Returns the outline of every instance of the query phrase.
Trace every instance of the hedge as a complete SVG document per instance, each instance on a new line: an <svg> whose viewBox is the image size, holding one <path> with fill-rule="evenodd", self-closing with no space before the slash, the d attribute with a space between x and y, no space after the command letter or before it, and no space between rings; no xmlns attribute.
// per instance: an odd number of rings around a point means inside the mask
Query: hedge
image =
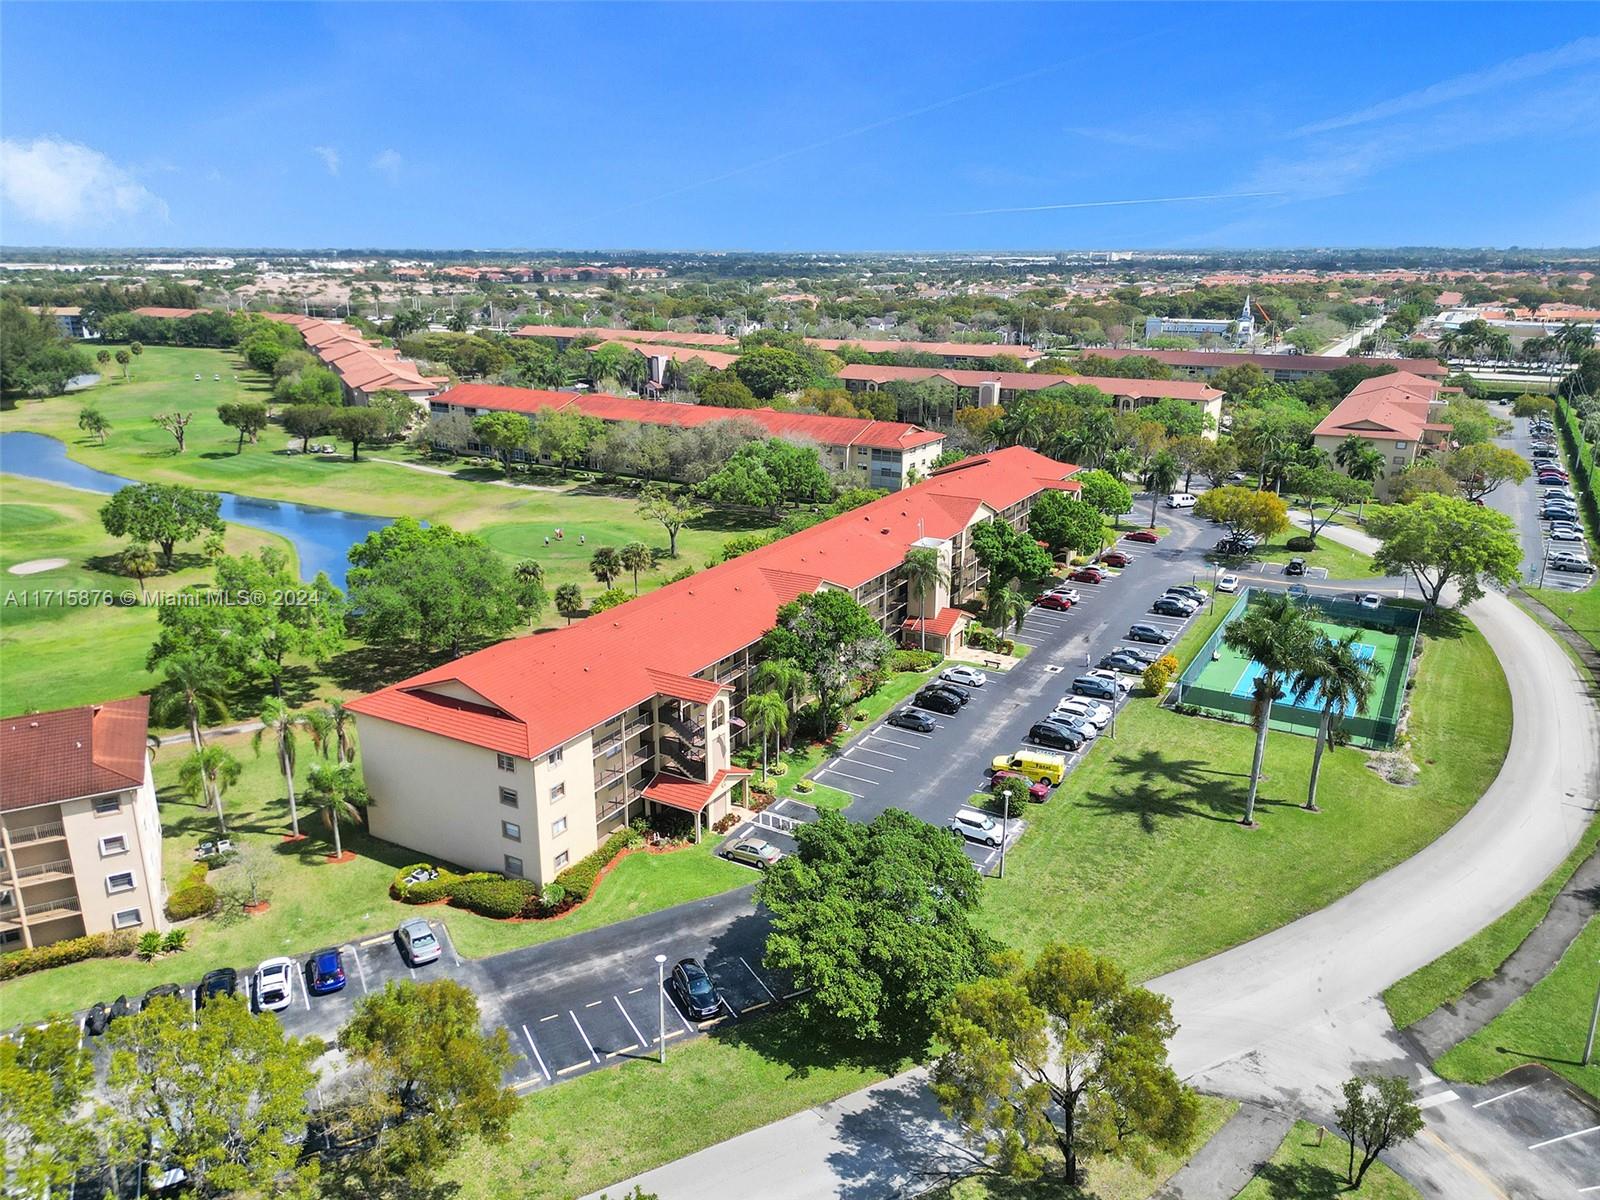
<svg viewBox="0 0 1600 1200"><path fill-rule="evenodd" d="M1313 536L1299 535L1288 538L1286 542L1286 548L1291 551L1314 551L1317 547L1317 541Z"/></svg>
<svg viewBox="0 0 1600 1200"><path fill-rule="evenodd" d="M451 906L465 909L486 917L501 919L522 915L530 899L537 901L538 889L530 880L500 876L491 876L458 880L450 897Z"/></svg>
<svg viewBox="0 0 1600 1200"><path fill-rule="evenodd" d="M1572 474L1579 487L1580 503L1589 518L1592 537L1600 538L1600 500L1596 496L1595 489L1597 472L1594 453L1583 437L1577 416L1568 400L1559 395L1556 399L1558 414L1558 425L1561 430Z"/></svg>
<svg viewBox="0 0 1600 1200"><path fill-rule="evenodd" d="M625 827L614 832L597 849L559 873L553 881L561 886L568 901L575 904L587 899L601 871L613 861L639 835L630 828Z"/></svg>
<svg viewBox="0 0 1600 1200"><path fill-rule="evenodd" d="M218 907L221 900L216 888L204 883L190 883L179 888L170 895L166 904L166 911L169 918L176 921L181 921L212 914Z"/></svg>
<svg viewBox="0 0 1600 1200"><path fill-rule="evenodd" d="M425 863L409 864L397 870L390 893L402 903L419 904L447 900L451 906L494 919L547 916L586 900L600 872L625 848L640 836L626 827L613 833L597 850L566 869L541 894L534 882L491 872L457 873ZM415 884L405 884L405 877L419 868L437 869L436 878Z"/></svg>
<svg viewBox="0 0 1600 1200"><path fill-rule="evenodd" d="M935 650L903 649L894 652L890 657L889 666L892 671L899 672L921 671L931 669L939 664L943 658L941 653Z"/></svg>
<svg viewBox="0 0 1600 1200"><path fill-rule="evenodd" d="M133 954L138 947L138 935L132 931L115 931L62 940L40 947L15 951L0 957L0 982L30 973L93 958L120 957Z"/></svg>

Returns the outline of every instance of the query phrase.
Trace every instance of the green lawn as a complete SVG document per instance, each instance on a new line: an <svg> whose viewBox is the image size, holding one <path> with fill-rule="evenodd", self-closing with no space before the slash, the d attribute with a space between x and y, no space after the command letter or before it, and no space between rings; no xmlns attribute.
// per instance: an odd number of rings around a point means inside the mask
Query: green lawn
<svg viewBox="0 0 1600 1200"><path fill-rule="evenodd" d="M1238 1101L1202 1095L1200 1099L1200 1117L1194 1138L1183 1152L1153 1152L1146 1171L1126 1161L1111 1159L1092 1160L1087 1167L1087 1181L1085 1189L1067 1189L1056 1177L1027 1183L976 1175L925 1194L925 1200L1147 1200L1216 1133L1238 1109Z"/></svg>
<svg viewBox="0 0 1600 1200"><path fill-rule="evenodd" d="M1006 879L986 883L981 920L993 934L1029 954L1063 933L1117 959L1135 978L1149 978L1237 944L1325 905L1427 845L1466 812L1496 774L1510 739L1510 701L1502 672L1480 633L1462 621L1428 642L1410 724L1411 752L1422 772L1413 787L1392 786L1368 767L1369 755L1349 748L1324 758L1320 814L1301 809L1314 740L1288 733L1271 733L1255 832L1239 827L1254 737L1248 727L1174 714L1147 698L1137 699L1120 715L1115 739L1105 735L1048 803L1030 809L1030 828L1008 858ZM1180 642L1180 659L1187 657L1223 613L1205 619Z"/></svg>
<svg viewBox="0 0 1600 1200"><path fill-rule="evenodd" d="M1526 591L1541 602L1582 636L1592 646L1600 652L1600 584L1594 584L1582 592L1572 593L1557 589L1529 587Z"/></svg>
<svg viewBox="0 0 1600 1200"><path fill-rule="evenodd" d="M1373 578L1371 556L1346 546L1327 536L1319 537L1316 550L1310 551L1290 550L1286 544L1288 537L1305 535L1303 530L1295 529L1281 538L1258 547L1251 553L1250 557L1265 562L1282 563L1296 557L1304 558L1311 567L1327 567L1329 581L1366 581Z"/></svg>
<svg viewBox="0 0 1600 1200"><path fill-rule="evenodd" d="M1455 1001L1474 984L1493 975L1547 913L1556 896L1563 890L1574 872L1600 842L1600 821L1591 822L1577 846L1535 892L1462 944L1392 985L1384 994L1384 1001L1396 1026L1403 1028L1423 1018L1441 1005Z"/></svg>
<svg viewBox="0 0 1600 1200"><path fill-rule="evenodd" d="M1596 994L1596 965L1600 960L1600 917L1592 917L1553 971L1487 1026L1437 1060L1434 1067L1442 1077L1481 1084L1527 1062L1540 1063L1557 1072L1596 1099L1600 1099L1600 1057L1582 1066L1583 1049Z"/></svg>
<svg viewBox="0 0 1600 1200"><path fill-rule="evenodd" d="M310 838L292 846L281 841L288 826L287 801L270 740L256 758L246 737L219 738L244 764L240 782L226 795L231 837L259 854L259 883L272 908L255 918L205 919L188 924L189 949L148 964L134 959L95 960L56 968L0 984L0 1007L7 1025L83 1008L93 1000L138 994L159 982L191 982L210 967L229 964L242 969L272 955L291 955L389 930L419 909L390 900L387 889L397 868L416 861L418 854L345 827L342 842L357 858L336 866L326 861L332 838L317 814L301 808L302 828ZM548 940L752 883L752 872L714 857L715 836L698 846L668 854L630 854L605 877L591 900L563 918L546 922L498 922L446 906L429 907L425 915L445 921L461 954L479 956ZM171 890L189 868L194 844L215 832L214 815L178 793L173 785L187 746L163 749L155 766L164 835L164 875ZM232 865L211 873L209 881L223 891L243 887L243 868ZM303 777L317 757L302 737L297 775Z"/></svg>
<svg viewBox="0 0 1600 1200"><path fill-rule="evenodd" d="M1409 1200L1420 1200L1421 1193L1380 1160L1371 1166L1359 1190L1350 1190L1346 1181L1349 1162L1349 1144L1330 1130L1320 1148L1316 1143L1316 1127L1302 1120L1294 1125L1268 1163L1261 1167L1248 1185L1238 1193L1236 1200Z"/></svg>

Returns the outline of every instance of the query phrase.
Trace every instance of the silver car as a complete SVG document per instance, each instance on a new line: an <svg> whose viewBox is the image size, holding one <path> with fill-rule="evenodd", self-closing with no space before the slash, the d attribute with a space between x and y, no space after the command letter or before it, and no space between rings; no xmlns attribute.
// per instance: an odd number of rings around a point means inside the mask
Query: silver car
<svg viewBox="0 0 1600 1200"><path fill-rule="evenodd" d="M723 856L729 860L753 867L759 870L764 870L780 861L783 856L778 848L763 840L751 838L741 841L723 850Z"/></svg>
<svg viewBox="0 0 1600 1200"><path fill-rule="evenodd" d="M442 946L427 921L419 918L413 918L402 923L396 930L395 936L404 957L413 967L435 961L441 956Z"/></svg>

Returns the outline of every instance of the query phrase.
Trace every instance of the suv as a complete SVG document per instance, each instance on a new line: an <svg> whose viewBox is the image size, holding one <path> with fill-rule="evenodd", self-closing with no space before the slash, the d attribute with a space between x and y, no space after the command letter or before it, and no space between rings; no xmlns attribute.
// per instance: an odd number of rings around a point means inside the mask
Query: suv
<svg viewBox="0 0 1600 1200"><path fill-rule="evenodd" d="M1142 674L1148 664L1133 656L1122 652L1113 652L1102 657L1097 664L1100 668L1114 671L1124 674L1138 675Z"/></svg>
<svg viewBox="0 0 1600 1200"><path fill-rule="evenodd" d="M1568 551L1557 551L1549 556L1548 564L1551 569L1559 571L1585 573L1594 572L1596 568L1589 560L1580 554Z"/></svg>
<svg viewBox="0 0 1600 1200"><path fill-rule="evenodd" d="M1284 569L1285 576L1302 576L1306 574L1307 565L1305 559L1300 557L1296 557L1289 560Z"/></svg>
<svg viewBox="0 0 1600 1200"><path fill-rule="evenodd" d="M1115 702L1118 698L1118 691L1114 683L1099 676L1086 674L1073 679L1072 691L1075 695L1092 697Z"/></svg>
<svg viewBox="0 0 1600 1200"><path fill-rule="evenodd" d="M707 973L695 958L685 958L675 965L669 978L669 987L680 1005L690 1018L699 1021L711 1019L721 1011L723 1001Z"/></svg>
<svg viewBox="0 0 1600 1200"><path fill-rule="evenodd" d="M1193 615L1197 607L1191 602L1184 598L1175 596L1163 596L1154 601L1150 610L1155 614L1182 618L1186 618Z"/></svg>
<svg viewBox="0 0 1600 1200"><path fill-rule="evenodd" d="M1076 731L1064 725L1049 721L1041 721L1034 724L1029 730L1025 740L1031 743L1048 747L1052 749L1074 752L1081 748L1084 738Z"/></svg>
<svg viewBox="0 0 1600 1200"><path fill-rule="evenodd" d="M971 701L971 693L963 688L947 682L936 680L923 687L924 692L943 694L954 700L960 705L964 707Z"/></svg>
<svg viewBox="0 0 1600 1200"><path fill-rule="evenodd" d="M915 696L913 703L918 707L950 716L958 714L961 709L961 702L946 693L926 688Z"/></svg>
<svg viewBox="0 0 1600 1200"><path fill-rule="evenodd" d="M1185 597L1193 601L1198 605L1206 602L1208 595L1202 588L1192 584L1180 584L1168 587L1164 594Z"/></svg>
<svg viewBox="0 0 1600 1200"><path fill-rule="evenodd" d="M1106 578L1106 573L1096 566L1083 566L1070 573L1067 578L1075 582L1099 584Z"/></svg>
<svg viewBox="0 0 1600 1200"><path fill-rule="evenodd" d="M947 828L957 836L993 847L999 847L1002 837L998 823L988 815L969 808L961 808L948 822Z"/></svg>

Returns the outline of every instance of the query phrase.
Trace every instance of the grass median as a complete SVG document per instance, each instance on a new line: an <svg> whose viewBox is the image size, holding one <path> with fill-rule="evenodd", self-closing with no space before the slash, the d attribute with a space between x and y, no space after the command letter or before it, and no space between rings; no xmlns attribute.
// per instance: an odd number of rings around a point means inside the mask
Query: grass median
<svg viewBox="0 0 1600 1200"><path fill-rule="evenodd" d="M1420 1200L1421 1192L1380 1160L1371 1166L1359 1190L1348 1185L1349 1143L1331 1132L1324 1136L1319 1146L1316 1127L1306 1122L1296 1122L1269 1161L1259 1167L1249 1184L1237 1194L1237 1200Z"/></svg>

